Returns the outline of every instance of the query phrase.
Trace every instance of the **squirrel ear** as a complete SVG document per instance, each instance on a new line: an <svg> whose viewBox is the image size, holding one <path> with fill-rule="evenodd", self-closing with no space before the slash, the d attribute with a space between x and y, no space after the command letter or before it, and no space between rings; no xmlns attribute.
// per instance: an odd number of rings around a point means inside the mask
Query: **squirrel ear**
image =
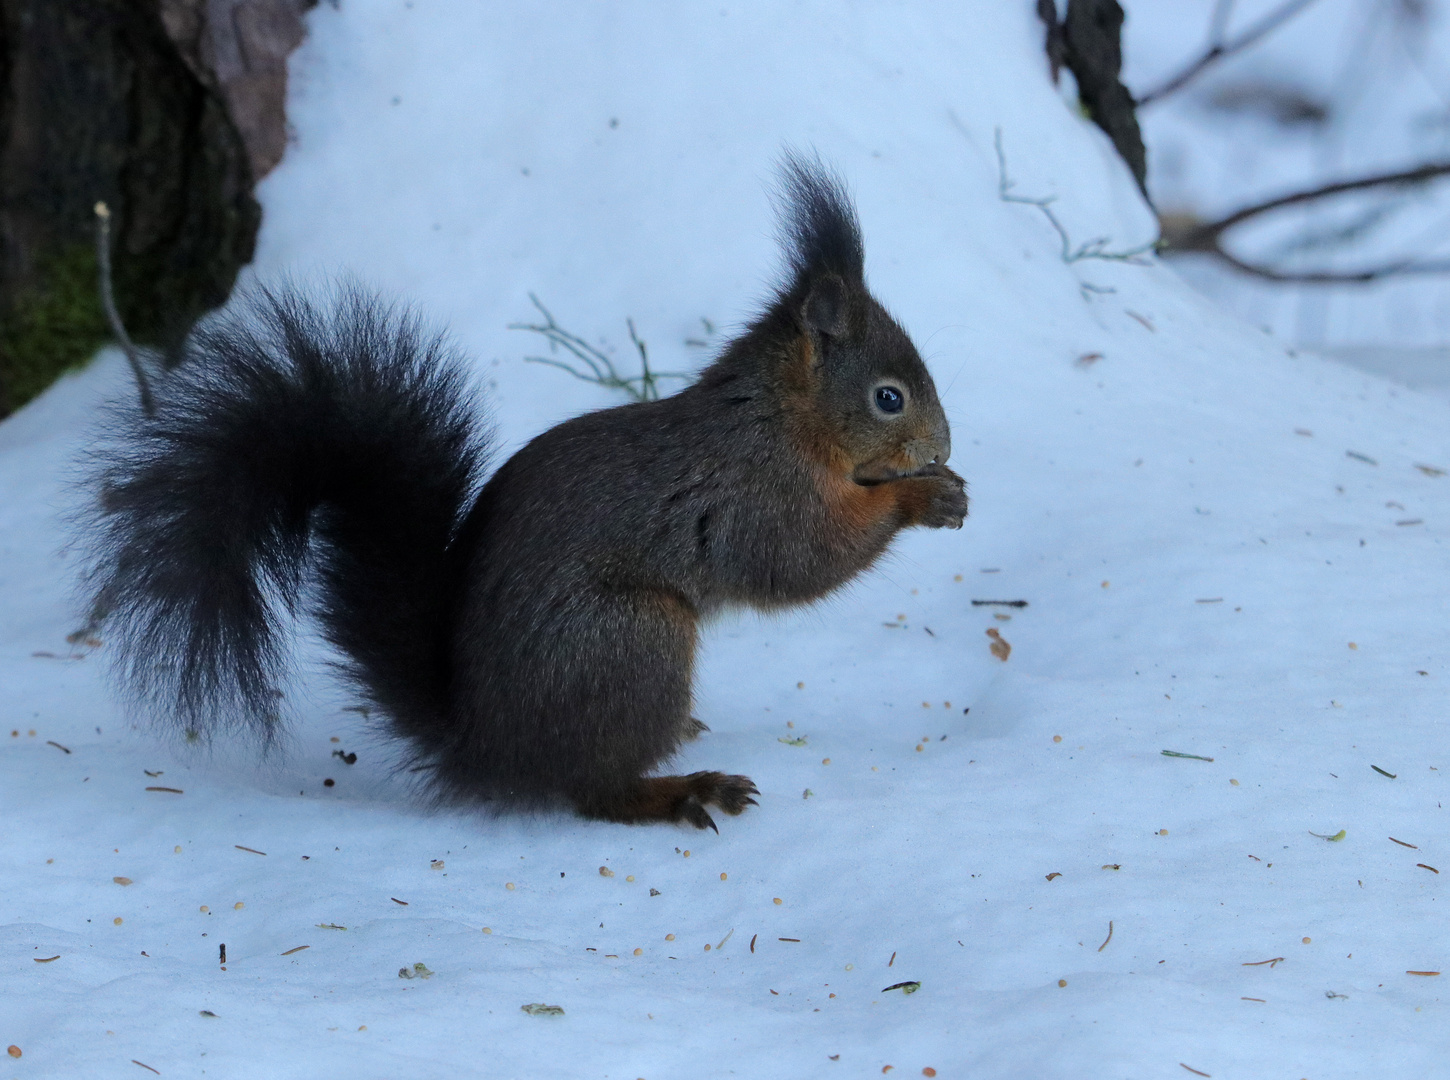
<svg viewBox="0 0 1450 1080"><path fill-rule="evenodd" d="M842 337L847 332L849 301L847 288L843 278L833 273L826 273L814 281L802 309L803 318L808 327L825 336L836 338Z"/></svg>

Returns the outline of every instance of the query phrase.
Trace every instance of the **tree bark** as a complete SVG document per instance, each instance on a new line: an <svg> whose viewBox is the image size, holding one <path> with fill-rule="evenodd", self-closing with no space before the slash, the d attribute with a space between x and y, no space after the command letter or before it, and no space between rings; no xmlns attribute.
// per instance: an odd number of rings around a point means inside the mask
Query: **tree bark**
<svg viewBox="0 0 1450 1080"><path fill-rule="evenodd" d="M1068 67L1077 82L1079 99L1091 119L1107 134L1132 173L1146 199L1146 152L1137 120L1133 96L1120 80L1122 60L1120 32L1125 16L1117 0L1068 0L1065 21L1058 23L1054 0L1038 0L1036 11L1048 29L1045 44L1054 82L1061 67Z"/></svg>
<svg viewBox="0 0 1450 1080"><path fill-rule="evenodd" d="M0 0L0 417L42 391L61 371L87 360L108 336L97 287L93 205L102 200L111 208L116 302L133 338L165 349L179 341L199 315L225 301L240 267L251 259L261 215L252 186L280 157L284 145L285 56L301 37L301 14L314 0Z"/></svg>

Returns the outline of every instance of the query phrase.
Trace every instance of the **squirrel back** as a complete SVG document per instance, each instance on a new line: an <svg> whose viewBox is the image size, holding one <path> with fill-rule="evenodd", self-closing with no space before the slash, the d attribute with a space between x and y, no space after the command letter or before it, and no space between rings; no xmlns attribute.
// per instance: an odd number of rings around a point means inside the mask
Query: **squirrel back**
<svg viewBox="0 0 1450 1080"><path fill-rule="evenodd" d="M414 326L353 294L327 317L296 296L268 296L242 319L211 324L200 335L154 422L135 421L121 441L129 449L103 478L96 607L118 624L122 673L145 699L165 705L196 731L211 702L270 731L278 670L276 600L293 597L309 551L320 567L318 616L327 636L348 658L347 675L410 745L446 797L566 802L585 815L620 821L673 820L714 827L706 805L739 814L758 792L748 778L709 772L674 777L648 775L703 726L690 716L693 658L700 619L729 605L777 608L821 598L872 564L903 526L959 527L967 506L961 479L945 467L951 437L931 379L908 336L866 289L859 226L842 186L817 163L786 158L783 227L790 272L769 307L686 389L666 399L586 413L544 432L502 465L469 504L485 451L456 361Z"/></svg>

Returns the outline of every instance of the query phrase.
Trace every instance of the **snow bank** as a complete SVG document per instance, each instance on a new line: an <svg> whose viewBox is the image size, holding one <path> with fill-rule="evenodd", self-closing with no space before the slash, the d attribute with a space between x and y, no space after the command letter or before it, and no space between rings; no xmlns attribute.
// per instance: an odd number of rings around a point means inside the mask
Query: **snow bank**
<svg viewBox="0 0 1450 1080"><path fill-rule="evenodd" d="M534 818L425 813L311 652L293 696L304 719L288 754L258 766L245 747L191 755L127 726L99 677L105 649L70 651L64 479L96 400L126 386L114 357L64 383L0 428L0 874L0 1041L21 1047L6 1076L171 1076L800 1076L1083 1077L1337 1077L1434 1073L1450 1048L1441 989L1450 959L1437 902L1446 865L1446 532L1450 469L1450 404L1302 355L1215 312L1163 267L1060 258L1060 240L1037 208L1000 201L996 129L1018 194L1048 196L1075 245L1101 236L1120 251L1152 237L1152 222L1104 138L1065 108L1046 80L1030 4L525 7L431 2L320 6L293 70L294 147L265 185L259 275L351 273L421 304L473 353L510 446L573 413L613 402L605 392L523 359L541 344L506 324L531 318L531 290L569 327L630 355L623 320L632 315L662 369L699 366L702 317L728 329L749 317L775 264L765 186L781 145L814 146L848 176L860 200L872 286L916 337L938 378L974 503L964 532L908 535L885 566L826 604L784 619L724 619L710 632L697 699L710 733L678 762L751 774L762 805L713 834ZM990 628L1013 646L1005 663L988 652Z"/></svg>

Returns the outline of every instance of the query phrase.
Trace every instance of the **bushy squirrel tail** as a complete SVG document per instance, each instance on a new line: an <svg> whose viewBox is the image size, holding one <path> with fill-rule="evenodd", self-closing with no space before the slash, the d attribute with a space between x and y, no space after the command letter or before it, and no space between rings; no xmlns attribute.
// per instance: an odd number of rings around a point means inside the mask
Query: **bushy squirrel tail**
<svg viewBox="0 0 1450 1080"><path fill-rule="evenodd" d="M370 702L391 717L399 734L435 728L448 703L450 633L461 566L452 546L486 464L487 440L459 358L441 337L425 335L415 315L386 306L356 288L343 288L323 307L289 291L263 291L197 327L158 393L155 415L118 410L94 452L97 499L90 517L92 622L100 619L115 668L135 701L173 718L189 739L245 723L270 743L279 730L279 684L285 667L284 615L308 609L344 658L343 671Z"/></svg>

